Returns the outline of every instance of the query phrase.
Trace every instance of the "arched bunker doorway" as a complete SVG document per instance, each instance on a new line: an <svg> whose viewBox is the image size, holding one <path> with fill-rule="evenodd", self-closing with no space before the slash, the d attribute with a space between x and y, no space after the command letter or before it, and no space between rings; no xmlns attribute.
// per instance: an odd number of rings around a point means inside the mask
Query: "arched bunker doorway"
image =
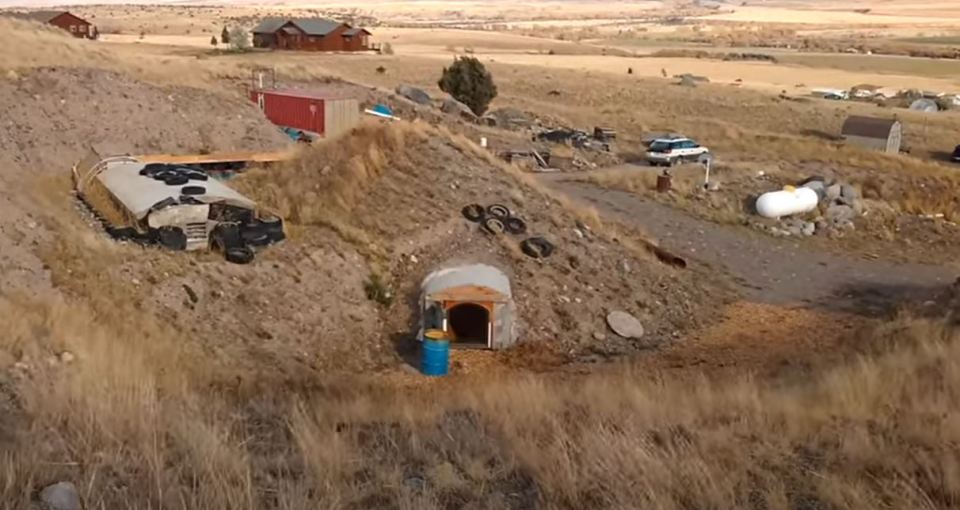
<svg viewBox="0 0 960 510"><path fill-rule="evenodd" d="M423 287L421 331L432 329L443 329L451 339L453 347L502 349L514 343L514 306L508 277L498 269L491 266L476 264L448 268L433 272L424 281Z"/></svg>
<svg viewBox="0 0 960 510"><path fill-rule="evenodd" d="M448 328L452 331L456 342L465 346L487 346L491 333L490 312L486 307L475 303L466 302L453 304L447 311Z"/></svg>

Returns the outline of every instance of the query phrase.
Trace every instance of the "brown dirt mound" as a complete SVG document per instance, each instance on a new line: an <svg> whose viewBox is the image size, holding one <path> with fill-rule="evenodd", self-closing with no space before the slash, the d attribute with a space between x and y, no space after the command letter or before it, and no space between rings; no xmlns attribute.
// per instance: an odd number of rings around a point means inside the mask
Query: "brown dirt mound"
<svg viewBox="0 0 960 510"><path fill-rule="evenodd" d="M713 284L710 278L665 266L632 245L640 240L636 234L622 235L611 227L600 225L591 211L576 211L537 187L532 181L459 135L418 123L368 124L341 138L306 151L299 161L285 168L252 172L237 181L242 190L284 213L289 220L300 225L332 227L358 248L399 298L381 311L384 335L401 344L409 337L418 318L416 303L422 279L436 267L454 262L481 262L501 267L512 279L514 295L519 308L521 341L546 344L571 354L617 355L633 352L670 339L706 318L700 313ZM460 215L461 208L470 203L504 203L526 220L531 235L542 235L557 245L557 252L547 260L539 261L524 256L517 246L522 237L489 235ZM609 332L603 320L607 311L621 308L641 318L648 332L643 342L626 341Z"/></svg>

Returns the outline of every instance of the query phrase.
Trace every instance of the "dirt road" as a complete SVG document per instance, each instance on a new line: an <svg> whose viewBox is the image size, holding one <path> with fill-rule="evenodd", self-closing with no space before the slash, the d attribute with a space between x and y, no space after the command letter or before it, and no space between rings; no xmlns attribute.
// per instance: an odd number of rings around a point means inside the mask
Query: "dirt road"
<svg viewBox="0 0 960 510"><path fill-rule="evenodd" d="M594 206L603 215L640 229L658 240L662 246L687 258L689 262L706 265L727 272L740 283L746 299L761 303L822 308L873 316L889 312L905 300L923 300L960 276L958 271L932 265L900 264L877 260L859 259L818 251L804 245L802 240L778 239L734 226L716 224L627 192L603 189L587 183L572 181L562 175L545 175L540 178L550 186L576 199Z"/></svg>

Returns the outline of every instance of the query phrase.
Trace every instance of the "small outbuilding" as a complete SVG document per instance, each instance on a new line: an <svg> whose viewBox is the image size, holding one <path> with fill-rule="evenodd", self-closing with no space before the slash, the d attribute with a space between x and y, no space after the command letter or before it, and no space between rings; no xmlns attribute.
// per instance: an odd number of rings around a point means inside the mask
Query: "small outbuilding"
<svg viewBox="0 0 960 510"><path fill-rule="evenodd" d="M902 141L902 126L899 120L859 116L851 116L843 123L841 134L846 142L869 149L894 154L899 154Z"/></svg>
<svg viewBox="0 0 960 510"><path fill-rule="evenodd" d="M438 329L445 331L451 340L451 345L456 348L492 349L497 350L512 346L516 341L514 328L516 312L509 278L500 270L492 266L481 264L470 264L440 269L428 275L423 282L421 302L422 308L421 334L425 330Z"/></svg>

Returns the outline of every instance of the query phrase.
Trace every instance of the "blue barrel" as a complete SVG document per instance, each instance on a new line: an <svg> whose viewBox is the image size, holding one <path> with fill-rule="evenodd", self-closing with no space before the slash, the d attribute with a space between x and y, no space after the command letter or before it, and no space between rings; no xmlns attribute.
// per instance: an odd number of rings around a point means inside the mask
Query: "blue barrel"
<svg viewBox="0 0 960 510"><path fill-rule="evenodd" d="M444 336L442 331L430 331L425 334L422 346L421 370L424 375L437 377L447 375L449 368L449 357L450 343Z"/></svg>

